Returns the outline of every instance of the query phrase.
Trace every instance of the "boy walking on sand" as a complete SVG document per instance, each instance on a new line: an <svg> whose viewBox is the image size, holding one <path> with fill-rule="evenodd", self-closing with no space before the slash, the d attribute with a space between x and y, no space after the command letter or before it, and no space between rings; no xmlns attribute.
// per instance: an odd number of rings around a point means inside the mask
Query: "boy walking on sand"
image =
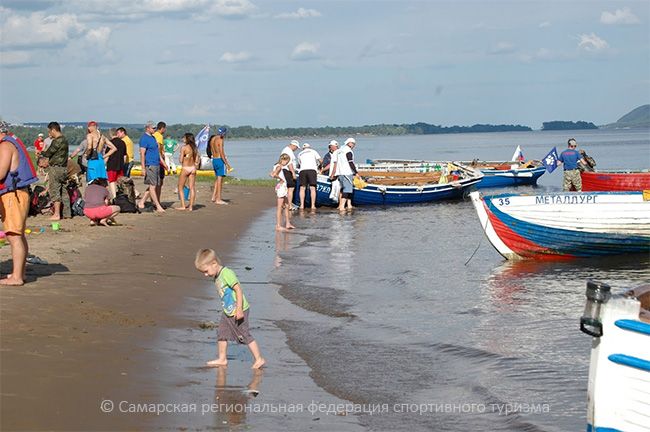
<svg viewBox="0 0 650 432"><path fill-rule="evenodd" d="M201 249L196 253L195 267L206 276L213 278L222 302L223 313L218 329L218 358L207 362L206 366L215 367L227 366L227 345L229 340L248 345L254 360L252 369L259 369L265 364L265 360L261 356L258 345L249 332L249 304L244 295L236 275L232 270L222 265L220 260L213 249Z"/></svg>

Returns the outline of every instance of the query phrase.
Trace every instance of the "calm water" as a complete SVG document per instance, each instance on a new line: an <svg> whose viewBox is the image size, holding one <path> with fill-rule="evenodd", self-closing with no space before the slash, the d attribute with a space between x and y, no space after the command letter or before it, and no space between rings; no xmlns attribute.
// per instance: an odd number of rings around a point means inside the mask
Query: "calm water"
<svg viewBox="0 0 650 432"><path fill-rule="evenodd" d="M389 413L339 416L303 413L299 416L263 413L237 419L205 416L177 424L177 417L160 419L165 428L190 426L197 430L227 429L239 424L242 430L351 430L403 431L424 430L449 431L564 431L585 429L587 381L591 339L578 330L587 278L609 282L616 291L650 281L650 257L638 256L557 263L505 262L484 237L474 209L468 200L427 205L360 209L344 216L328 209L294 216L295 232L274 233L274 210L265 211L238 241L238 249L227 264L237 271L252 306L253 331L270 363L259 386L258 403L330 403L389 404ZM509 159L517 144L522 145L526 158L542 158L554 144L563 149L569 133L525 133L359 138L356 159L374 158ZM227 387L210 373L196 367L196 361L214 356L215 334L193 331L167 335L167 342L188 357L184 378L194 386L174 387L174 395L183 394L191 400L209 400L225 389L241 400L241 389L249 385L248 354L243 347L231 348ZM650 139L647 131L611 132L571 133L602 168L650 168ZM240 177L263 178L285 142L228 142L230 158ZM220 309L210 284L206 282L206 298L196 298L190 316L213 319ZM484 407L463 412L394 412L395 404ZM562 182L560 171L541 179L541 189L557 190ZM547 412L505 412L506 406L544 406ZM540 188L520 187L518 192L532 192ZM313 140L319 150L327 140ZM174 363L169 376L180 370Z"/></svg>
<svg viewBox="0 0 650 432"><path fill-rule="evenodd" d="M357 137L357 145L355 149L355 158L359 163L369 159L391 158L398 159L469 160L476 158L487 160L509 160L518 144L522 147L526 159L542 159L554 145L560 151L566 148L567 138L576 137L579 147L595 158L600 169L634 168L650 168L650 130L624 131L581 131L459 134L389 137ZM226 141L226 149L230 162L235 168L233 175L242 178L267 178L268 173L288 140L259 140L251 141ZM300 142L309 142L322 156L327 150L328 138L311 139L300 136ZM542 176L539 183L543 186L561 185L561 173L557 172L549 176ZM342 143L346 137L333 137Z"/></svg>
<svg viewBox="0 0 650 432"><path fill-rule="evenodd" d="M361 424L373 430L462 430L553 431L584 430L586 414L586 399L590 338L578 331L578 321L584 306L584 289L587 278L607 281L617 290L650 282L650 258L637 256L561 263L505 262L485 239L471 203L462 201L419 206L359 209L348 216L325 210L295 218L296 232L277 236L276 258L268 276L283 297L306 312L303 316L277 320L293 350L306 361L317 384L337 397L359 403L485 404L487 412L398 413L358 416ZM647 132L528 133L358 139L357 159L389 157L459 159L477 157L490 159L509 158L518 143L527 158L541 158L554 144L561 150L569 135L576 136L580 145L597 160L599 168L650 168L650 140ZM548 413L521 412L507 415L497 409L505 404L547 404ZM275 142L255 150L265 170L283 144ZM255 238L270 237L273 215L270 211L253 228ZM562 181L560 172L541 177L544 189L556 189ZM255 171L257 166L242 163L238 166ZM232 159L240 158L231 142ZM522 187L519 192L532 192L534 187ZM320 149L326 142L313 140Z"/></svg>

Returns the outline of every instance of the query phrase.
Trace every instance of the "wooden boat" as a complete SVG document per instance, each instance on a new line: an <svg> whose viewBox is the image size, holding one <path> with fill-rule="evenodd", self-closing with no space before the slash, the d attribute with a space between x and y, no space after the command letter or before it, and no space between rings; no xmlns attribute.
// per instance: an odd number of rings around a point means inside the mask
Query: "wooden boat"
<svg viewBox="0 0 650 432"><path fill-rule="evenodd" d="M480 171L484 174L483 178L476 186L477 189L495 187L503 187L523 185L532 185L536 184L538 179L547 171L541 161L535 160L520 163L515 161L484 161L474 160L472 161L459 161L458 163ZM394 170L405 169L426 172L439 169L439 165L434 162L429 161L407 160L368 160L367 162L371 165L379 164L391 166Z"/></svg>
<svg viewBox="0 0 650 432"><path fill-rule="evenodd" d="M631 191L650 190L650 170L643 170L631 171L619 170L615 171L605 171L593 172L587 171L581 172L582 186L582 191Z"/></svg>
<svg viewBox="0 0 650 432"><path fill-rule="evenodd" d="M354 205L388 205L424 203L461 197L472 186L478 183L483 176L480 172L459 164L455 164L448 162L434 162L439 165L440 169L427 172L403 169L395 170L388 164L361 164L357 165L358 172L367 184L361 189L355 188L352 200ZM317 205L337 205L337 201L330 199L331 183L328 177L319 174L317 189Z"/></svg>
<svg viewBox="0 0 650 432"><path fill-rule="evenodd" d="M650 253L650 194L645 195L641 192L608 192L552 193L532 195L503 194L483 197L477 192L472 192L470 196L477 212L481 224L488 239L501 255L508 259L532 258L541 259L550 259L597 256L631 253Z"/></svg>
<svg viewBox="0 0 650 432"><path fill-rule="evenodd" d="M587 288L587 303L585 314L581 320L581 330L592 337L591 355L589 373L587 405L587 431L623 431L650 432L650 285L641 286L628 291L621 295L611 296L609 286L596 282L589 282Z"/></svg>

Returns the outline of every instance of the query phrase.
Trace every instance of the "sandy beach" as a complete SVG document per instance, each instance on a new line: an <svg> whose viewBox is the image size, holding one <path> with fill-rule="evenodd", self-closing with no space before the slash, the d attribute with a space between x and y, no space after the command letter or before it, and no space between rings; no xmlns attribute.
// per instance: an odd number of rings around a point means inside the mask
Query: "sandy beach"
<svg viewBox="0 0 650 432"><path fill-rule="evenodd" d="M159 393L161 385L155 376L156 354L153 349L160 329L194 326L195 322L187 322L177 314L186 298L196 294L197 280L203 278L193 268L194 252L201 246L214 247L227 261L229 252L250 222L259 212L273 204L273 195L263 187L230 187L226 192L227 206L201 205L193 214L169 209L163 216L151 213L120 215L118 227L90 227L86 218L79 217L61 222L61 231L53 232L46 217L28 218L28 227L37 232L41 226L47 227L45 233L29 234L30 253L50 263L46 265L28 264L27 283L24 287L4 287L0 293L1 327L1 354L2 430L83 430L140 429L148 416L106 416L99 408L99 402L108 395L133 401L150 400ZM1 248L1 270L5 274L10 267L9 246ZM209 198L209 183L199 183L199 203ZM174 199L171 185L167 185L163 202L170 204Z"/></svg>

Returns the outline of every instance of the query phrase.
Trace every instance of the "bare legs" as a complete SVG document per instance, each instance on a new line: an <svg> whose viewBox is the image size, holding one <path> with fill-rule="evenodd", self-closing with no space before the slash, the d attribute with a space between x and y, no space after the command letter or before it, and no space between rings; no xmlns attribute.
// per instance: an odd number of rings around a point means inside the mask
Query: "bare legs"
<svg viewBox="0 0 650 432"><path fill-rule="evenodd" d="M206 362L206 365L210 367L223 367L227 366L228 361L226 356L227 352L227 341L218 341L218 357L217 359ZM257 369L261 368L265 363L265 359L261 355L257 342L253 341L247 345L253 357L254 361L252 368Z"/></svg>
<svg viewBox="0 0 650 432"><path fill-rule="evenodd" d="M157 187L153 185L148 185L148 189L144 193L138 205L139 209L143 209L148 198L150 197L156 208L157 212L165 212L164 208L161 205L157 193Z"/></svg>
<svg viewBox="0 0 650 432"><path fill-rule="evenodd" d="M196 192L195 187L196 177L196 173L194 172L188 175L182 167L181 169L181 173L179 177L178 186L179 195L181 203L181 206L176 208L179 210L185 210L192 211L195 201ZM186 183L190 183L188 186L190 190L189 199L189 206L186 206L185 201L184 186L185 188Z"/></svg>
<svg viewBox="0 0 650 432"><path fill-rule="evenodd" d="M285 231L295 228L290 222L290 216L289 205L290 207L289 201L287 197L277 198L276 221L276 231ZM284 212L285 225L282 227L282 216Z"/></svg>
<svg viewBox="0 0 650 432"><path fill-rule="evenodd" d="M184 193L184 189L183 191L187 178L187 174L186 172L182 167L181 170L179 177L177 188L179 194L179 198L181 203L180 207L176 207L177 210L186 210L185 198Z"/></svg>
<svg viewBox="0 0 650 432"><path fill-rule="evenodd" d="M302 186L301 184L299 193L300 199L300 209L304 209L305 208L305 204L306 190L307 186ZM314 186L309 186L310 192L311 209L316 209L316 187Z"/></svg>
<svg viewBox="0 0 650 432"><path fill-rule="evenodd" d="M214 189L212 199L212 201L216 203L217 204L227 204L227 202L223 201L222 198L222 191L223 177L221 176L217 176L214 185Z"/></svg>
<svg viewBox="0 0 650 432"><path fill-rule="evenodd" d="M26 238L24 234L19 235L12 233L7 233L6 238L10 245L11 249L13 264L12 273L7 276L8 277L0 280L0 285L6 285L19 286L24 284L25 274L25 265L28 252L28 246Z"/></svg>

